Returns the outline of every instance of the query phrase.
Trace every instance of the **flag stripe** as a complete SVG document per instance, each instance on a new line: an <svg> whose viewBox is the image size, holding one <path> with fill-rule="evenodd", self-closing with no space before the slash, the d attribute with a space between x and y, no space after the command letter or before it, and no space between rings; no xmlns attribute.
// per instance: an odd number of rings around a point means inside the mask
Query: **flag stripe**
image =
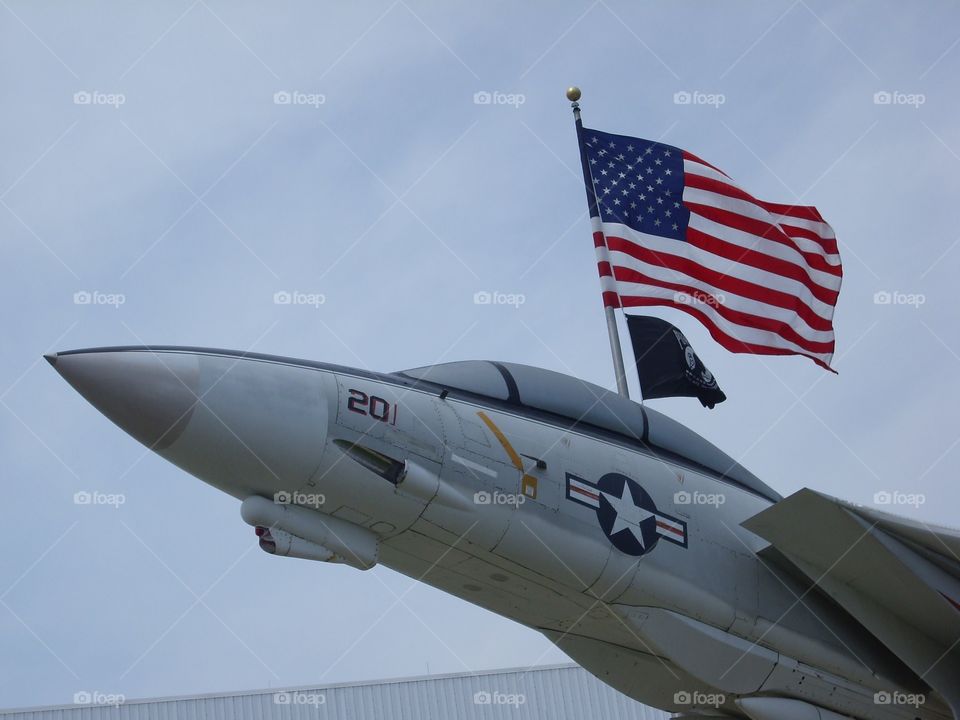
<svg viewBox="0 0 960 720"><path fill-rule="evenodd" d="M695 306L678 303L670 297L658 297L651 292L645 292L644 296L635 295L621 298L624 308L635 307L666 306L685 312L698 319L707 329L716 342L731 352L770 355L786 355L795 354L807 357L826 369L833 371L829 364L832 353L820 355L814 354L792 347L779 338L774 338L766 344L754 341L750 334L745 335L736 330L736 335L723 331L702 306Z"/></svg>
<svg viewBox="0 0 960 720"><path fill-rule="evenodd" d="M831 333L815 333L817 340L802 336L785 321L779 321L769 315L760 315L739 310L724 302L717 300L715 296L693 287L663 279L628 268L617 268L616 272L621 294L625 296L631 285L635 285L635 292L654 292L648 288L644 289L644 285L670 292L661 294L682 305L693 305L711 309L717 315L731 325L728 335L738 331L731 326L741 326L741 333L747 329L763 331L764 333L777 335L781 339L807 352L815 354L823 354L833 352L834 346ZM689 302L682 302L681 299L685 294L691 298ZM628 301L624 298L625 306Z"/></svg>
<svg viewBox="0 0 960 720"><path fill-rule="evenodd" d="M816 208L805 206L792 206L761 201L745 193L749 197L758 205L767 209L773 221L781 226L786 234L793 235L796 230L804 237L818 243L828 255L838 256L838 249L833 229L820 216ZM698 178L704 178L716 181L722 184L728 184L732 182L728 176L709 167L685 160L684 164L685 184L699 187Z"/></svg>
<svg viewBox="0 0 960 720"><path fill-rule="evenodd" d="M620 284L624 282L640 283L649 282L653 285L674 289L678 295L678 302L687 302L689 298L681 296L690 295L689 302L712 304L732 322L773 330L785 326L791 328L794 334L790 337L800 337L807 341L822 343L833 341L833 330L826 321L821 328L812 328L805 324L798 324L791 322L797 315L791 310L755 301L735 295L729 295L697 278L683 275L658 265L647 264L630 257L624 256L624 262L616 266L614 270L618 290L624 291ZM748 321L750 317L769 319L771 324L757 325L755 321ZM632 288L637 292L641 288Z"/></svg>
<svg viewBox="0 0 960 720"><path fill-rule="evenodd" d="M820 245L831 260L835 258L837 266L841 264L837 241L834 239L824 238L811 229L794 224L789 224L797 222L798 219L781 216L775 216L775 218L785 233L789 236L795 239L806 239L811 241Z"/></svg>
<svg viewBox="0 0 960 720"><path fill-rule="evenodd" d="M718 173L722 176L728 178L729 176L718 168L693 154L687 151L683 151L682 156L684 160L689 160L695 163L710 169Z"/></svg>
<svg viewBox="0 0 960 720"><path fill-rule="evenodd" d="M747 216L716 205L709 205L685 200L684 203L690 211L726 227L748 233L764 244L771 242L779 243L795 249L804 255L805 260L815 262L820 266L814 268L823 272L830 272L833 267L820 253L821 247L813 241L806 238L789 237L780 227L762 219Z"/></svg>
<svg viewBox="0 0 960 720"><path fill-rule="evenodd" d="M689 233L691 229L742 249L759 253L791 264L798 268L806 278L822 287L835 292L840 289L842 275L837 275L832 272L824 272L805 262L805 254L797 252L794 248L778 243L771 243L748 233L731 228L715 222L696 213L691 213L688 225L688 241L691 241Z"/></svg>
<svg viewBox="0 0 960 720"><path fill-rule="evenodd" d="M611 253L616 251L650 264L670 269L696 279L700 279L717 289L768 304L792 310L811 327L819 328L824 320L829 322L832 306L814 297L804 285L779 275L729 261L701 250L689 243L681 243L636 232L624 226L610 224L607 240ZM612 264L624 264L622 258L615 260Z"/></svg>
<svg viewBox="0 0 960 720"><path fill-rule="evenodd" d="M719 207L772 223L792 239L796 233L802 239L817 244L813 246L806 245L801 249L818 254L825 259L839 261L835 239L820 234L820 223L810 222L804 219L770 212L767 204L756 200L742 190L711 179L689 174L685 178L684 200Z"/></svg>
<svg viewBox="0 0 960 720"><path fill-rule="evenodd" d="M702 168L696 164L685 164L685 186L707 190L749 202L762 208L771 215L783 217L789 217L795 220L803 220L829 232L829 237L833 236L829 228L820 216L816 208L807 206L793 206L767 202L756 198L732 183L729 177L717 174L709 170L705 173Z"/></svg>
<svg viewBox="0 0 960 720"><path fill-rule="evenodd" d="M739 245L701 231L695 224L692 219L688 228L687 242L701 250L734 262L740 263L784 277L801 283L812 293L820 295L823 291L835 295L839 288L839 279L831 283L834 287L820 285L811 276L811 272L798 264Z"/></svg>
<svg viewBox="0 0 960 720"><path fill-rule="evenodd" d="M785 324L794 330L798 336L814 342L828 342L834 337L830 323L820 318L819 327L812 327L806 323L792 323L797 314L792 310L726 293L699 278L678 273L661 265L645 263L631 256L619 256L614 269L618 290L623 291L619 283L625 281L638 283L643 281L637 278L649 278L651 283L661 287L671 287L681 294L688 293L702 301L720 308L721 312L725 309L751 316L769 318L776 324L762 327L769 329ZM732 314L727 318L739 323ZM687 298L680 298L678 302L684 302Z"/></svg>

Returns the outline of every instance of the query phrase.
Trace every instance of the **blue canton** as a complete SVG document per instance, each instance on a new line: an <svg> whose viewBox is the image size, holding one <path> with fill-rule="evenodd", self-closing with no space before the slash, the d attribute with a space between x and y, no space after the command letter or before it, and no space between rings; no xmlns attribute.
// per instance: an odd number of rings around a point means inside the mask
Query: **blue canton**
<svg viewBox="0 0 960 720"><path fill-rule="evenodd" d="M682 151L676 147L641 139L601 132L583 128L585 148L602 221L624 224L639 232L680 240L685 239L690 212L682 204L684 176Z"/></svg>

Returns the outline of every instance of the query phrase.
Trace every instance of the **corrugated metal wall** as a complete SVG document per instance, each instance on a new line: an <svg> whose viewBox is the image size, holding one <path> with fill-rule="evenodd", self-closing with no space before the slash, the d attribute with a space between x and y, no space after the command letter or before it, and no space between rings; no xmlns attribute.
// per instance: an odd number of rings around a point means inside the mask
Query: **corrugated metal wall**
<svg viewBox="0 0 960 720"><path fill-rule="evenodd" d="M91 705L63 706L0 712L2 720L343 720L349 719L392 720L502 719L573 720L600 718L607 720L667 720L668 714L637 703L618 693L576 666L559 666L527 670L511 670L306 688L149 700L129 700L117 706Z"/></svg>

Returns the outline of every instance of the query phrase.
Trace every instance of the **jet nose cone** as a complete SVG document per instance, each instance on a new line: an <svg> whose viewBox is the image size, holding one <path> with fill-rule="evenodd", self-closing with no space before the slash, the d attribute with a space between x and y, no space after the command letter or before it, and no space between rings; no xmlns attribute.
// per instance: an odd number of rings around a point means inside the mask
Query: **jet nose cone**
<svg viewBox="0 0 960 720"><path fill-rule="evenodd" d="M189 421L198 398L199 360L195 355L183 353L157 353L146 350L139 351L81 350L44 356L63 378L87 400L122 429L152 450L163 450L176 441Z"/></svg>

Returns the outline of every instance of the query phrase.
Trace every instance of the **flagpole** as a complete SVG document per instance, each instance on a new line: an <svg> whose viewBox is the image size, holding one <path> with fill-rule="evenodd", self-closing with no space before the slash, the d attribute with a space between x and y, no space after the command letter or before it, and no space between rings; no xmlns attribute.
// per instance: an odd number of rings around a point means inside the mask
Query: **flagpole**
<svg viewBox="0 0 960 720"><path fill-rule="evenodd" d="M581 91L576 87L569 87L566 92L566 98L570 100L576 126L578 143L592 229L595 240L603 237L597 200L585 148L579 102ZM607 300L606 293L611 291L604 292L604 308L618 392L621 396L629 398L629 394L616 316L614 307ZM604 277L601 273L601 288L604 290ZM606 250L604 241L604 254Z"/></svg>

